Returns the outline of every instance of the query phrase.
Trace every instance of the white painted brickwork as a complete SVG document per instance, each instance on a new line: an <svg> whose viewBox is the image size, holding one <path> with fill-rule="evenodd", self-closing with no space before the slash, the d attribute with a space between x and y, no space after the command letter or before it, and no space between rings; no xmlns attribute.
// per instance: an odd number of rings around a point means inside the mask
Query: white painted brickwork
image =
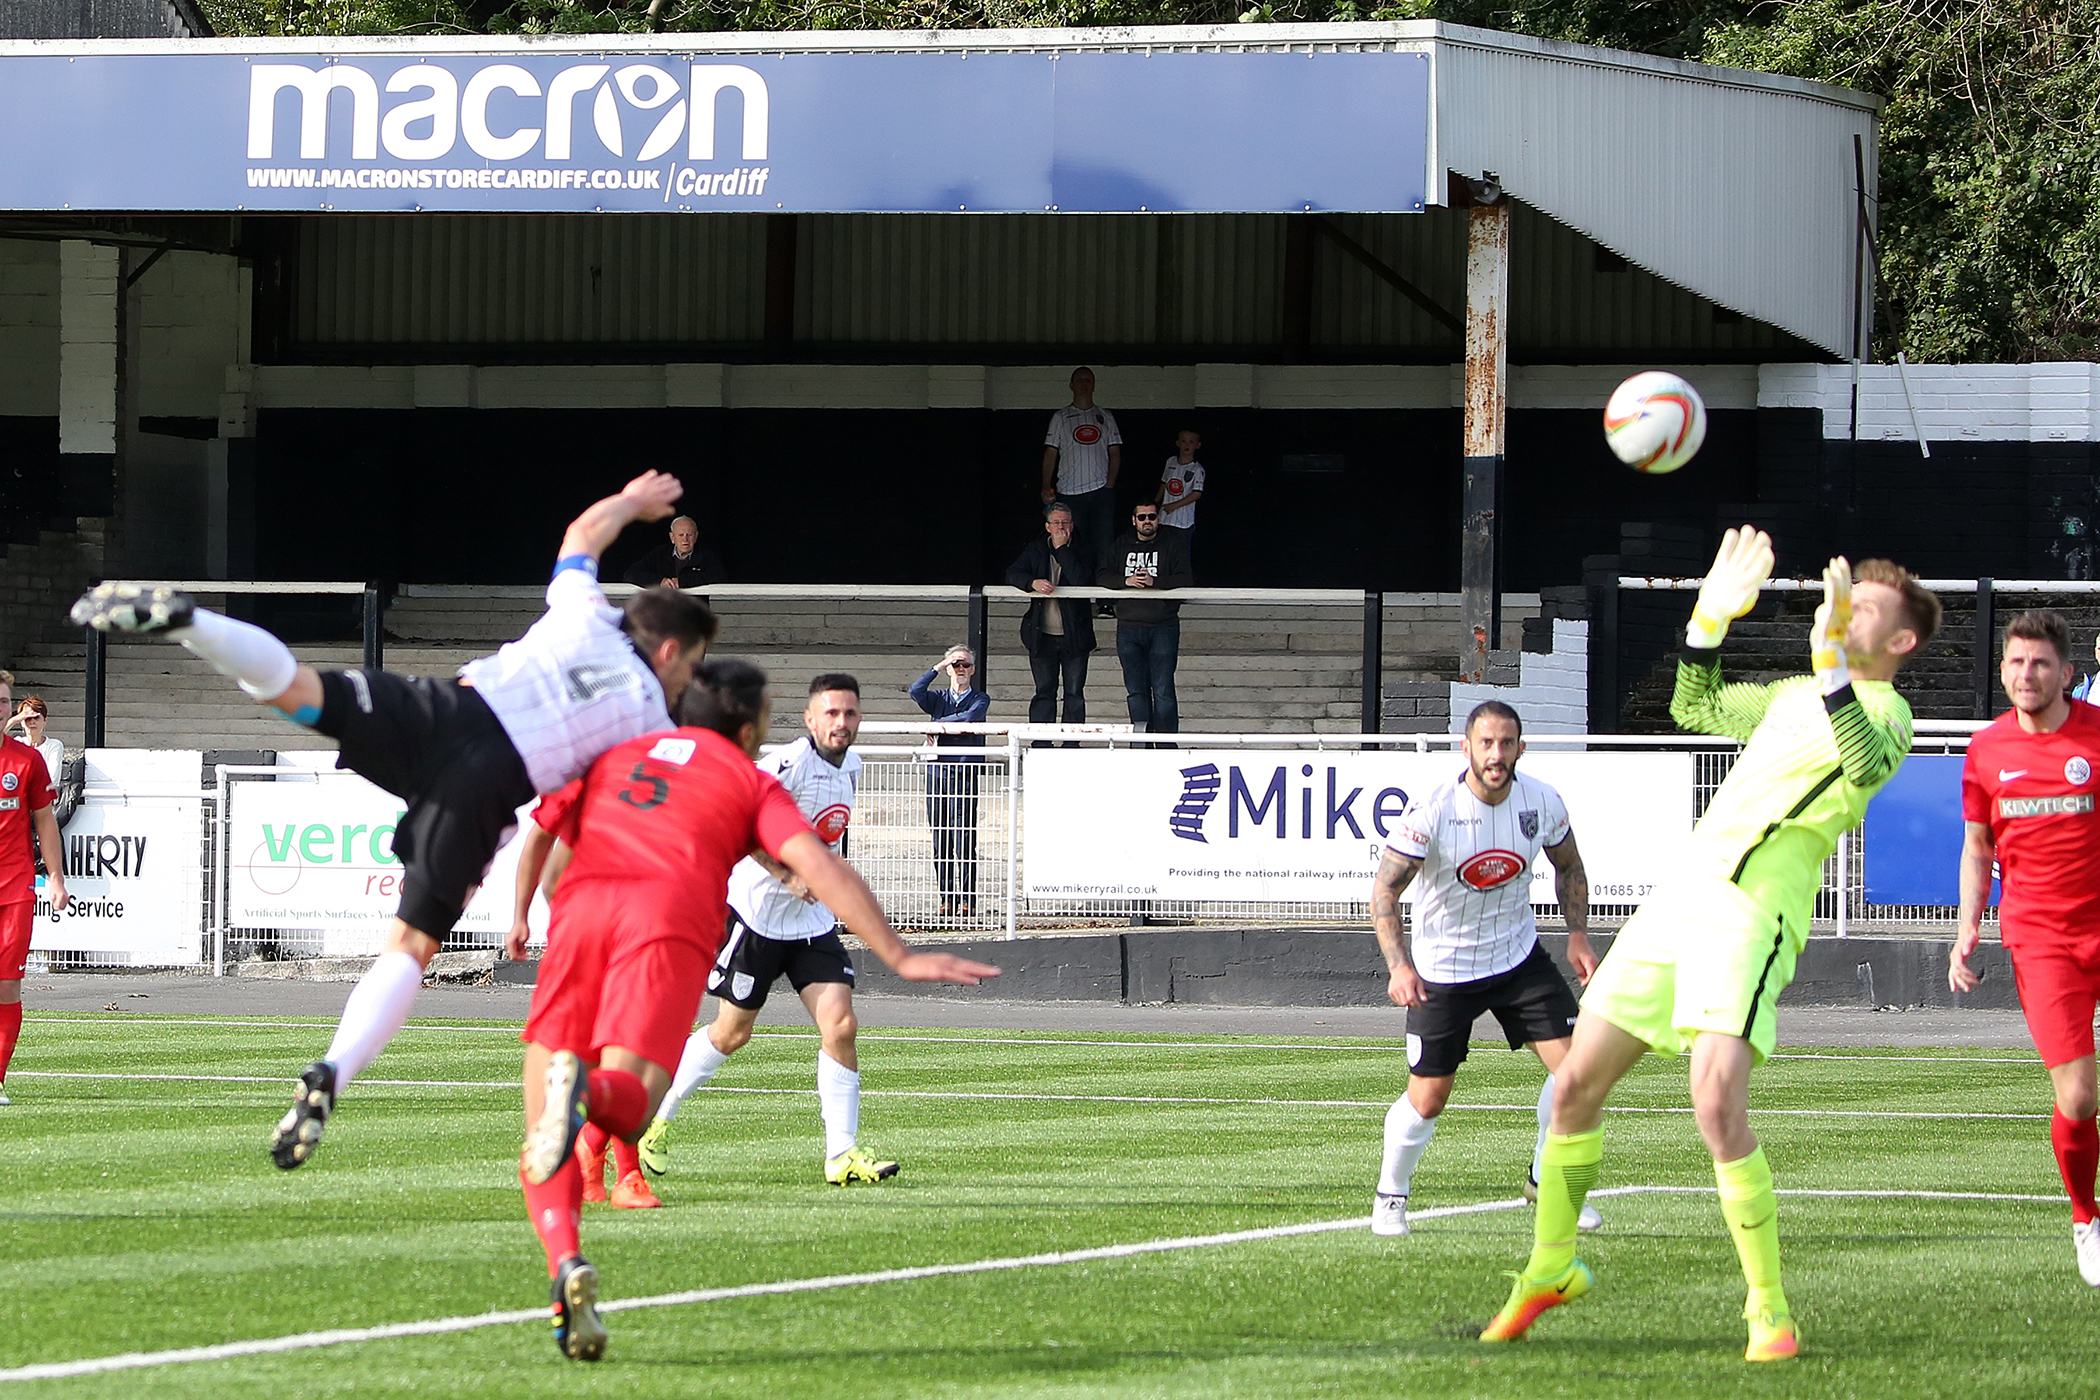
<svg viewBox="0 0 2100 1400"><path fill-rule="evenodd" d="M1585 733L1588 729L1587 695L1588 622L1556 619L1553 624L1553 651L1549 654L1520 653L1520 682L1514 686L1453 682L1450 688L1450 733L1462 732L1466 715L1477 705L1488 700L1499 700L1516 708L1528 733Z"/></svg>
<svg viewBox="0 0 2100 1400"><path fill-rule="evenodd" d="M1928 442L2100 442L2100 366L2082 361L2019 365L1909 365L1910 396ZM1824 413L1824 438L1840 440L1851 436L1851 366L1768 365L1760 367L1757 405L1769 408L1818 408ZM1862 441L1914 441L1916 436L1898 368L1892 365L1860 366L1858 438Z"/></svg>
<svg viewBox="0 0 2100 1400"><path fill-rule="evenodd" d="M138 413L147 416L216 418L226 367L241 359L244 321L240 268L235 258L205 253L173 251L148 268L137 284L139 315L139 362Z"/></svg>
<svg viewBox="0 0 2100 1400"><path fill-rule="evenodd" d="M56 243L0 239L0 416L50 417L57 412L59 341L59 251Z"/></svg>
<svg viewBox="0 0 2100 1400"><path fill-rule="evenodd" d="M59 390L60 450L64 453L103 454L115 452L117 416L118 353L118 307L122 263L119 249L69 239L60 244Z"/></svg>

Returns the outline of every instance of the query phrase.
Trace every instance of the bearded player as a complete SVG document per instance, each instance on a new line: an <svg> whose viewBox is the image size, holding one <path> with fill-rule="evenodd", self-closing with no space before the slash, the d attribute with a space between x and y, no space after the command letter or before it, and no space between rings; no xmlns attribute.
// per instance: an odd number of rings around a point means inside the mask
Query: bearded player
<svg viewBox="0 0 2100 1400"><path fill-rule="evenodd" d="M669 1171L669 1128L686 1096L711 1080L731 1055L745 1045L777 979L786 977L821 1033L816 1078L825 1143L824 1176L831 1185L874 1184L896 1175L899 1163L877 1160L858 1147L860 1092L853 993L855 969L839 934L846 926L793 874L759 853L741 860L731 874L729 932L708 984L720 1004L713 1025L695 1031L685 1044L672 1085L638 1147L641 1163L660 1176ZM825 673L812 679L803 718L806 736L762 759L759 766L781 782L818 834L839 852L850 822L862 760L850 750L862 721L858 680L844 673ZM877 954L892 962L900 948L885 952Z"/></svg>
<svg viewBox="0 0 2100 1400"><path fill-rule="evenodd" d="M2095 1011L2100 999L2100 815L2096 815L2096 767L2100 767L2100 709L2065 694L2073 671L2068 627L2059 613L2037 610L2020 614L2004 630L2001 682L2013 708L1969 739L1962 786L1965 836L1960 868L1959 935L1950 953L1949 984L1959 993L1975 989L1981 978L1967 963L1980 941L1982 912L1990 891L1994 856L2001 873L2000 928L2032 1039L2054 1084L2051 1144L2072 1206L2074 1252L2082 1280L2100 1288L2100 1210L2096 1210L2095 1179L2100 1163L2100 1132L2096 1132Z"/></svg>
<svg viewBox="0 0 2100 1400"><path fill-rule="evenodd" d="M1603 1105L1612 1087L1649 1051L1690 1054L1690 1090L1699 1129L1713 1157L1722 1211L1747 1281L1748 1361L1777 1361L1797 1355L1799 1333L1781 1285L1773 1176L1748 1121L1748 1077L1776 1046L1775 1006L1805 942L1824 862L1909 753L1913 719L1890 680L1939 626L1939 602L1904 570L1884 560L1866 561L1855 573L1842 557L1829 562L1809 639L1813 675L1763 685L1723 684L1717 652L1730 623L1754 607L1774 561L1769 537L1747 526L1727 532L1693 610L1670 712L1681 728L1735 737L1745 746L1690 837L1678 869L1627 924L1586 988L1571 1045L1557 1070L1552 1129L1542 1155L1534 1250L1500 1313L1480 1335L1483 1342L1513 1341L1547 1310L1587 1294L1594 1276L1575 1254L1577 1215L1600 1173Z"/></svg>
<svg viewBox="0 0 2100 1400"><path fill-rule="evenodd" d="M1408 805L1380 862L1371 903L1374 931L1389 969L1388 995L1407 1009L1408 1081L1386 1118L1383 1162L1372 1213L1372 1231L1390 1237L1409 1233L1406 1210L1413 1174L1448 1101L1475 1022L1486 1011L1495 1014L1512 1049L1528 1045L1548 1070L1538 1109L1540 1147L1550 1119L1553 1071L1567 1050L1578 1006L1562 974L1539 944L1530 894L1532 865L1542 850L1555 868L1557 897L1569 931L1568 960L1585 982L1598 964L1587 938L1588 882L1563 799L1551 786L1515 771L1524 749L1520 716L1505 703L1488 700L1468 715L1461 740L1467 770ZM1412 943L1407 936L1400 895L1420 872L1423 882ZM1594 1209L1585 1205L1579 1227L1592 1230L1601 1223ZM1526 1194L1536 1194L1537 1154Z"/></svg>
<svg viewBox="0 0 2100 1400"><path fill-rule="evenodd" d="M599 1360L607 1337L596 1313L597 1273L580 1254L579 1221L584 1182L573 1148L587 1122L630 1144L638 1138L667 1086L699 1007L707 974L722 943L729 870L746 852L760 848L857 929L898 950L890 966L905 980L976 984L1000 969L947 955L905 951L864 882L810 827L784 788L752 763L769 722L764 673L748 663L729 659L702 662L680 702L680 729L619 744L595 762L557 832L572 853L556 887L549 937L523 1035L526 1142L519 1169L530 1216L547 1252L556 1345L571 1359Z"/></svg>

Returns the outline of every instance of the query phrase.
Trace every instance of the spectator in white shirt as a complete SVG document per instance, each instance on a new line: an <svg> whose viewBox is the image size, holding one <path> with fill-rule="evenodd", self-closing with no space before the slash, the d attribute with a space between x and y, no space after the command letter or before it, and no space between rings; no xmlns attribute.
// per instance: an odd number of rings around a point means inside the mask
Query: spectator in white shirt
<svg viewBox="0 0 2100 1400"><path fill-rule="evenodd" d="M1201 435L1192 429L1185 428L1176 435L1176 453L1166 461L1154 498L1162 511L1162 526L1181 530L1192 562L1195 505L1205 492L1206 470L1195 458L1202 445Z"/></svg>
<svg viewBox="0 0 2100 1400"><path fill-rule="evenodd" d="M1122 440L1114 414L1094 404L1095 375L1090 368L1081 365L1071 375L1072 404L1053 413L1046 433L1041 478L1041 501L1046 505L1061 499L1071 507L1076 537L1089 557L1097 562L1105 558L1116 528L1116 485L1120 470Z"/></svg>

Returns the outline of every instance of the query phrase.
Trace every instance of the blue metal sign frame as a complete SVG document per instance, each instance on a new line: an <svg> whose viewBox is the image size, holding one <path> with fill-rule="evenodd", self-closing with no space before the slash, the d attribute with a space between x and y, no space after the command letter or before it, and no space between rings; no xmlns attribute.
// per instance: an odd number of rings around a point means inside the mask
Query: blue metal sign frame
<svg viewBox="0 0 2100 1400"><path fill-rule="evenodd" d="M688 212L1414 212L1425 206L1431 58L1412 52L594 54L532 50L465 55L394 48L382 53L0 55L0 204L15 211Z"/></svg>

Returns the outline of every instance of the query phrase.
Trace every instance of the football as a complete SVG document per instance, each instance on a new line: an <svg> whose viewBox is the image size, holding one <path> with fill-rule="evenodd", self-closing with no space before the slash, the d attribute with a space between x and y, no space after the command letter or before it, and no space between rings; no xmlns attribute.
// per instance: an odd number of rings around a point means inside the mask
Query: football
<svg viewBox="0 0 2100 1400"><path fill-rule="evenodd" d="M1702 445L1706 429L1705 405L1692 385L1679 376L1664 371L1647 371L1628 378L1612 394L1603 414L1606 439L1615 455L1634 470L1650 475L1675 472L1690 461Z"/></svg>

